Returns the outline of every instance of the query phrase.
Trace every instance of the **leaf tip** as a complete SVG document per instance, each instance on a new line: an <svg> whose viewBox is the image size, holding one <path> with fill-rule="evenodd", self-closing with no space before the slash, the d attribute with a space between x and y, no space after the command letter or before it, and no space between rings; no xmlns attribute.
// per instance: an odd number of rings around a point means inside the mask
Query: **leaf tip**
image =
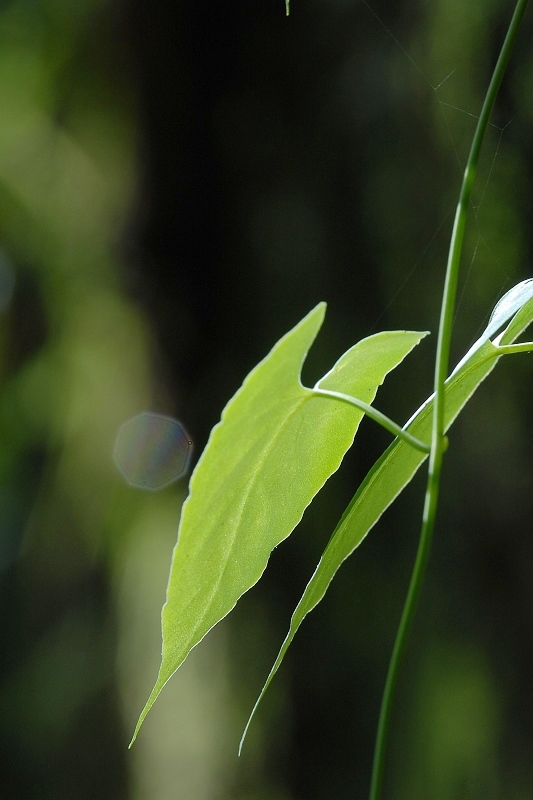
<svg viewBox="0 0 533 800"><path fill-rule="evenodd" d="M251 712L241 737L238 748L238 757L242 756L241 755L243 746L252 720L255 714L258 705L261 699L263 692L262 692L255 704Z"/></svg>
<svg viewBox="0 0 533 800"><path fill-rule="evenodd" d="M146 715L150 709L153 702L154 701L150 702L150 698L140 715L138 720L131 740L128 746L128 750L130 750L135 742L137 738L139 732Z"/></svg>
<svg viewBox="0 0 533 800"><path fill-rule="evenodd" d="M128 750L130 750L135 742L141 726L142 724L142 720L143 719L139 718L132 737L131 740L128 745Z"/></svg>
<svg viewBox="0 0 533 800"><path fill-rule="evenodd" d="M260 693L258 696L250 714L239 743L238 754L240 756L242 751L243 745L252 721L260 704L276 673L281 663L291 641L291 633L290 630L284 641L272 668Z"/></svg>
<svg viewBox="0 0 533 800"><path fill-rule="evenodd" d="M131 749L136 740L143 722L161 691L166 681L162 681L160 675L139 717L131 740L127 749Z"/></svg>
<svg viewBox="0 0 533 800"><path fill-rule="evenodd" d="M314 308L311 312L311 314L316 314L323 320L325 316L327 308L327 301L320 301Z"/></svg>

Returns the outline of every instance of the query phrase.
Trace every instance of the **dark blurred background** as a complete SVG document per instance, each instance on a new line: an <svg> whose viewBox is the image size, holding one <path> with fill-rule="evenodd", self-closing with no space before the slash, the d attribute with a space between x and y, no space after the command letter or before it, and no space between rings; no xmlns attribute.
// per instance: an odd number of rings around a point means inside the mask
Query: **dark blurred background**
<svg viewBox="0 0 533 800"><path fill-rule="evenodd" d="M327 319L305 367L304 382L315 382L357 339L383 329L436 330L448 241L461 175L479 109L513 4L502 0L372 0L294 0L289 19L280 0L217 3L122 0L3 0L0 4L0 501L0 795L7 800L322 800L366 797L383 682L417 543L425 477L418 476L335 579L326 599L304 624L253 725L241 759L235 757L242 727L288 627L290 616L347 501L390 438L365 420L352 451L289 540L274 553L264 578L192 654L150 713L133 750L126 749L134 724L155 679L160 655L160 613L186 480L157 494L127 487L112 462L113 441L121 422L147 408L181 419L200 454L221 410L251 368L318 300L328 301ZM430 573L405 662L392 724L386 796L394 800L532 800L533 796L533 461L531 356L504 360L452 429ZM463 265L453 358L456 362L476 337L499 295L532 272L533 122L533 14L528 13L483 151ZM435 334L425 341L379 392L377 406L402 424L431 391Z"/></svg>

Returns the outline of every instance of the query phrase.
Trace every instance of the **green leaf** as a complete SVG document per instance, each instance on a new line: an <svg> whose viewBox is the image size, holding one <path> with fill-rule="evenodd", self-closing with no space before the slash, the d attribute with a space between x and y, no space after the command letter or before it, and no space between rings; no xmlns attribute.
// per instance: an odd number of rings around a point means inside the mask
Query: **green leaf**
<svg viewBox="0 0 533 800"><path fill-rule="evenodd" d="M271 551L293 531L313 497L339 466L357 431L364 412L347 404L318 395L301 385L300 374L305 357L322 323L326 304L320 304L277 344L262 362L253 370L223 411L221 420L214 430L191 478L189 496L184 504L162 618L163 638L162 663L157 681L138 722L134 736L163 686L210 629L232 610L240 596L257 582L266 567ZM401 331L378 334L361 341L349 350L316 386L342 392L371 403L386 374L400 363L425 334Z"/></svg>
<svg viewBox="0 0 533 800"><path fill-rule="evenodd" d="M496 332L502 328L505 323L513 317L515 317L513 324L521 325L520 320L522 316L527 317L528 309L527 303L533 296L533 279L528 279L521 282L508 291L497 303L490 317L487 327L481 336L468 351L454 371L458 371L464 363L470 359L476 350L480 348L484 343L493 337Z"/></svg>
<svg viewBox="0 0 533 800"><path fill-rule="evenodd" d="M344 513L333 534L307 587L292 616L289 631L249 718L240 743L239 753L254 714L279 667L297 631L306 615L315 608L323 598L335 574L345 559L353 553L385 511L410 481L428 456L397 438L372 467ZM446 383L446 401L445 426L447 430L480 384L494 368L500 356L496 346L488 340L487 331L491 337L515 314L507 329L496 340L498 344L508 344L514 341L533 320L533 279L517 285L500 300L493 312L486 330L458 365ZM428 441L431 436L433 401L432 395L405 425L405 429L422 441Z"/></svg>

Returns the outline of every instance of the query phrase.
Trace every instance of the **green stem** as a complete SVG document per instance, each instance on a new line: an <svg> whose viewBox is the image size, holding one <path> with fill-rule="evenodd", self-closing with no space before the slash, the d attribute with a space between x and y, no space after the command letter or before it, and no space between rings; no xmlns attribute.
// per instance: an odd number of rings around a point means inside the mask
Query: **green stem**
<svg viewBox="0 0 533 800"><path fill-rule="evenodd" d="M529 352L533 352L533 342L526 343L510 345L498 345L496 346L499 353L503 355L507 354L511 354Z"/></svg>
<svg viewBox="0 0 533 800"><path fill-rule="evenodd" d="M315 387L312 391L316 395L327 397L341 401L351 405L361 410L372 419L393 434L415 448L425 453L430 453L430 445L423 442L406 431L384 414L363 401L346 394L339 392L327 390Z"/></svg>
<svg viewBox="0 0 533 800"><path fill-rule="evenodd" d="M375 750L370 792L370 800L380 800L384 776L386 743L392 706L400 667L427 564L431 547L437 509L444 445L444 424L445 404L444 385L449 366L449 358L457 287L467 216L481 148L497 94L517 36L520 24L529 0L518 0L485 98L472 143L461 187L450 244L441 309L435 367L434 385L435 395L428 477L419 546L408 592L394 646L387 677L381 708Z"/></svg>

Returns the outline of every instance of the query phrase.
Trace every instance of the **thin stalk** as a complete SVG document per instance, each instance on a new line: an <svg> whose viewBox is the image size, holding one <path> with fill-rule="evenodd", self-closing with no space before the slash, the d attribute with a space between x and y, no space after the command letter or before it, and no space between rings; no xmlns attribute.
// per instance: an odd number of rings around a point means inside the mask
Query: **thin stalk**
<svg viewBox="0 0 533 800"><path fill-rule="evenodd" d="M396 423L384 414L365 402L344 393L319 388L315 387L312 391L316 395L327 397L349 404L359 409L372 419L391 433L422 452L430 453L430 445L423 442L408 432L404 430Z"/></svg>
<svg viewBox="0 0 533 800"><path fill-rule="evenodd" d="M431 447L427 484L419 545L409 588L392 654L382 701L375 748L370 793L370 800L380 800L384 777L386 744L391 712L400 667L430 553L437 510L444 446L445 393L444 386L449 366L449 358L458 278L468 211L482 144L500 85L518 34L519 28L529 0L518 0L512 19L487 91L472 143L462 182L450 243L440 317L434 377L435 403L434 401Z"/></svg>
<svg viewBox="0 0 533 800"><path fill-rule="evenodd" d="M528 352L533 352L533 342L527 342L527 343L508 345L498 345L497 348L498 352L503 355L508 354L512 354Z"/></svg>

